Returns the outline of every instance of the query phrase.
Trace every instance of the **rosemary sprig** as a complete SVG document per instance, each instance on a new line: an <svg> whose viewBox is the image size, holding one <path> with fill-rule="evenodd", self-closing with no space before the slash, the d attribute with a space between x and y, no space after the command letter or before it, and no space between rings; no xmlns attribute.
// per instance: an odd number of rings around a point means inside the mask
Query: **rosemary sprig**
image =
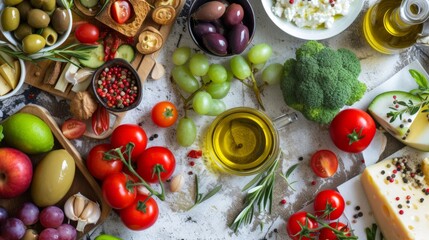
<svg viewBox="0 0 429 240"><path fill-rule="evenodd" d="M280 173L280 175L286 182L289 188L290 187L294 192L295 190L292 186L292 184L296 183L296 181L292 182L289 182L289 177L299 165L299 163L297 163L288 168L288 170L284 173L286 174Z"/></svg>
<svg viewBox="0 0 429 240"><path fill-rule="evenodd" d="M70 9L71 9L73 5L73 0L61 0L61 4L65 7L63 8Z"/></svg>
<svg viewBox="0 0 429 240"><path fill-rule="evenodd" d="M199 193L199 182L198 177L199 176L195 175L195 202L193 206L188 210L190 210L199 204L207 200L213 196L221 190L222 186L223 185L218 185L211 190L206 194L204 195L201 193Z"/></svg>
<svg viewBox="0 0 429 240"><path fill-rule="evenodd" d="M276 173L281 157L280 157L273 162L273 164L264 172L260 173L247 184L243 189L243 191L248 191L245 200L245 206L240 213L239 213L230 226L235 233L242 224L250 224L252 221L254 213L254 209L257 205L259 212L268 207L268 212L271 213L272 205L273 191Z"/></svg>
<svg viewBox="0 0 429 240"><path fill-rule="evenodd" d="M387 117L390 118L389 122L394 122L398 118L402 120L402 116L404 113L408 113L412 115L416 114L419 110L428 105L429 105L429 82L423 74L414 69L410 69L409 72L419 87L410 91L411 94L415 95L419 98L420 102L414 102L411 100L406 101L402 101L397 99L393 100L395 105L403 106L404 108L399 109L395 107L390 107L391 111L387 113ZM421 112L429 112L429 110L426 109Z"/></svg>
<svg viewBox="0 0 429 240"><path fill-rule="evenodd" d="M368 240L376 240L377 232L377 226L374 222L371 227L372 228L367 227L365 230L366 235L367 239ZM379 236L380 236L379 240L383 240L384 238L381 232L380 232Z"/></svg>

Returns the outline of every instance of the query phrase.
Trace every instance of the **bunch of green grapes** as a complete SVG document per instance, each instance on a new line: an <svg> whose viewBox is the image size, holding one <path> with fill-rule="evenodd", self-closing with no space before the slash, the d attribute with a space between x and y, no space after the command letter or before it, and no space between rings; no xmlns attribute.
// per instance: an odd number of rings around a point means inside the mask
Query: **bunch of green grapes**
<svg viewBox="0 0 429 240"><path fill-rule="evenodd" d="M211 64L206 56L201 53L193 53L189 47L180 47L173 52L172 59L175 66L172 70L172 77L175 84L184 92L189 96L183 97L184 101L185 116L179 120L176 133L177 142L182 146L189 146L195 141L197 133L197 129L193 119L187 116L187 111L191 110L200 115L216 116L226 110L226 105L221 99L225 97L229 92L233 75L222 64Z"/></svg>
<svg viewBox="0 0 429 240"><path fill-rule="evenodd" d="M255 45L249 50L247 55L247 59L242 55L236 55L230 59L230 67L234 77L243 82L247 86L251 88L255 93L259 103L262 109L265 109L260 96L260 88L264 85L269 85L278 84L283 74L283 65L279 63L273 63L264 68L265 64L268 61L272 54L272 50L271 46L265 43L262 43ZM264 84L258 84L254 75L258 70L263 69L262 73L261 78Z"/></svg>

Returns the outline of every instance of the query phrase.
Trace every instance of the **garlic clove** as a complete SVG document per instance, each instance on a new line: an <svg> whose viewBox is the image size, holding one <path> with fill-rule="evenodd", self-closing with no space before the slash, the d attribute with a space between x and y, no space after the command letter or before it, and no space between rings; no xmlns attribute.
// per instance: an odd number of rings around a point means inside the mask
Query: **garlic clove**
<svg viewBox="0 0 429 240"><path fill-rule="evenodd" d="M69 219L74 221L78 221L76 228L77 231L83 232L86 225L89 224L93 224L97 222L101 216L101 212L100 205L84 196L80 192L68 198L64 206L65 214Z"/></svg>
<svg viewBox="0 0 429 240"><path fill-rule="evenodd" d="M185 179L183 175L181 174L174 176L170 183L170 188L171 192L176 192L180 191L185 181Z"/></svg>

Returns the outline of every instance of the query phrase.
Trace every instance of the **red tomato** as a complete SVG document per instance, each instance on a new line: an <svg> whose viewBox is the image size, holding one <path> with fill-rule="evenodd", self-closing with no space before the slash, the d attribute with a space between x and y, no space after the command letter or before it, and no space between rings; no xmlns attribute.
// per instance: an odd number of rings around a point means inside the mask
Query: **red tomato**
<svg viewBox="0 0 429 240"><path fill-rule="evenodd" d="M115 0L111 6L111 13L112 17L117 23L122 24L124 23L131 18L133 13L132 6L130 2L126 0Z"/></svg>
<svg viewBox="0 0 429 240"><path fill-rule="evenodd" d="M75 34L76 39L80 42L83 43L92 44L96 42L99 38L99 29L94 25L90 23L82 23L76 27Z"/></svg>
<svg viewBox="0 0 429 240"><path fill-rule="evenodd" d="M136 198L137 194L137 190L135 186L129 186L129 184L133 184L135 182L127 174L120 172L114 173L106 177L102 185L102 190L103 196L108 205L115 209L122 209L129 206L133 203Z"/></svg>
<svg viewBox="0 0 429 240"><path fill-rule="evenodd" d="M125 146L130 142L134 143L135 146L132 152L131 156L133 160L142 153L146 148L148 139L144 129L137 125L133 124L122 124L114 129L111 135L111 145L115 148L124 147L121 149L125 150Z"/></svg>
<svg viewBox="0 0 429 240"><path fill-rule="evenodd" d="M168 101L164 101L157 103L152 109L151 116L152 120L157 126L162 127L169 127L173 125L176 121L178 117L178 113L176 108L174 104Z"/></svg>
<svg viewBox="0 0 429 240"><path fill-rule="evenodd" d="M301 212L297 212L290 216L286 225L286 229L289 236L293 240L308 240L315 239L316 234L316 230L318 226L318 224L315 220L308 217L307 216L307 212L303 211L299 211ZM310 232L309 232L304 229L310 230Z"/></svg>
<svg viewBox="0 0 429 240"><path fill-rule="evenodd" d="M104 159L104 153L107 152L113 148L110 144L100 144L93 147L88 154L88 156L86 161L86 165L88 169L92 176L99 180L103 180L109 175L114 173L121 172L123 166L123 162L119 159L115 160L108 160Z"/></svg>
<svg viewBox="0 0 429 240"><path fill-rule="evenodd" d="M313 204L316 216L319 216L325 219L332 220L338 219L343 213L345 208L345 203L344 199L339 192L338 192L334 190L331 190L327 189L329 190L324 190L318 193L316 196Z"/></svg>
<svg viewBox="0 0 429 240"><path fill-rule="evenodd" d="M322 228L319 232L319 239L322 240L336 240L340 239L339 236L334 233L335 232L328 228ZM342 232L340 236L351 236L351 232L348 226L345 224L341 222L333 222L328 225L331 227Z"/></svg>
<svg viewBox="0 0 429 240"><path fill-rule="evenodd" d="M148 228L152 226L156 221L158 217L159 213L158 205L154 199L145 195L138 195L134 202L126 208L120 210L119 214L122 221L126 227L132 230L143 230Z"/></svg>
<svg viewBox="0 0 429 240"><path fill-rule="evenodd" d="M371 142L374 137L376 129L375 123L371 116L366 112L359 109L346 109L337 114L330 124L330 135L332 140L337 147L345 152L356 153L360 152L367 148Z"/></svg>
<svg viewBox="0 0 429 240"><path fill-rule="evenodd" d="M310 165L315 174L320 177L325 178L329 177L333 175L334 175L338 168L338 160L335 153L329 150L320 150L315 153L312 156L310 161Z"/></svg>
<svg viewBox="0 0 429 240"><path fill-rule="evenodd" d="M171 177L175 169L176 163L175 158L172 152L168 149L164 147L156 146L147 149L141 154L137 160L137 173L146 181L150 183L154 183L158 182L158 178L155 170L157 166L162 166L163 170L160 175L162 181L164 181Z"/></svg>
<svg viewBox="0 0 429 240"><path fill-rule="evenodd" d="M83 122L79 120L73 119L68 119L62 124L61 129L64 136L68 139L73 139L80 138L85 133L86 129L86 124Z"/></svg>

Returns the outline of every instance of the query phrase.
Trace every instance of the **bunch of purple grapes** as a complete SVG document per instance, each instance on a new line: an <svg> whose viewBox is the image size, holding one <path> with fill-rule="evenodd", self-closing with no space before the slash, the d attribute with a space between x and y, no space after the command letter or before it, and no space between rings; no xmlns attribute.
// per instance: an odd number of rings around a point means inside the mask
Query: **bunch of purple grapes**
<svg viewBox="0 0 429 240"><path fill-rule="evenodd" d="M50 240L75 240L77 237L77 233L75 227L67 223L63 223L64 219L64 213L61 208L54 206L49 206L41 210L34 204L26 201L18 211L16 216L10 217L6 209L0 207L0 239L15 240L19 240L24 238L27 239ZM35 230L35 226L39 224L44 228L39 233Z"/></svg>

